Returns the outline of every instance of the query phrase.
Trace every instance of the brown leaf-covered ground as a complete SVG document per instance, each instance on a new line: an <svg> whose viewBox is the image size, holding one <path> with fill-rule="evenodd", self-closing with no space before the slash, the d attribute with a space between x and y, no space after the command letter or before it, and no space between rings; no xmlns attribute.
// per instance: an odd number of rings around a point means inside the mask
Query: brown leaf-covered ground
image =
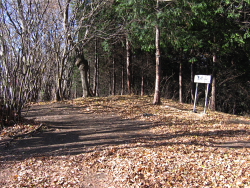
<svg viewBox="0 0 250 188"><path fill-rule="evenodd" d="M250 118L209 111L206 115L202 113L203 107L198 108L198 113L192 113L192 105L180 104L170 100L162 100L162 105L158 106L152 105L152 97L130 96L112 96L114 97L77 99L58 103L43 103L32 105L23 112L29 120L1 131L0 136L0 187L115 187L229 187L250 187Z"/></svg>

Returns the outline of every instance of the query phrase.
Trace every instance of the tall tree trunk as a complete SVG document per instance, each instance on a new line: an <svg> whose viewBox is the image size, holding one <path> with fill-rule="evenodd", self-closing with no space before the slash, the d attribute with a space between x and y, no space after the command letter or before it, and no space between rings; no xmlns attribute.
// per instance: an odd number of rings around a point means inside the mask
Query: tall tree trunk
<svg viewBox="0 0 250 188"><path fill-rule="evenodd" d="M81 79L83 92L82 97L87 97L92 96L89 86L88 77L88 73L89 67L88 62L84 57L83 55L78 55L76 59L76 63L75 64L78 68L80 72Z"/></svg>
<svg viewBox="0 0 250 188"><path fill-rule="evenodd" d="M217 69L216 71L217 67L216 68L217 64L216 66L217 62L217 57L215 53L213 55L213 65L212 80L212 87L211 96L210 109L215 111L216 109L216 79Z"/></svg>
<svg viewBox="0 0 250 188"><path fill-rule="evenodd" d="M99 60L97 50L97 38L95 41L95 60L94 73L93 88L93 92L94 96L99 96L98 89L99 91L98 87L99 79Z"/></svg>
<svg viewBox="0 0 250 188"><path fill-rule="evenodd" d="M56 83L56 91L55 95L56 93L55 99L56 97L56 101L61 101L62 99L62 94L61 96L62 88L62 78L60 72L61 74L60 66L61 68L60 63L60 61L58 57L57 59L57 76L56 80L57 78Z"/></svg>
<svg viewBox="0 0 250 188"><path fill-rule="evenodd" d="M155 40L156 50L156 73L155 84L155 88L153 104L158 105L161 103L160 99L161 95L160 91L161 75L161 69L160 54L161 56L160 51L160 29L158 25L156 27L156 36Z"/></svg>
<svg viewBox="0 0 250 188"><path fill-rule="evenodd" d="M145 93L145 78L143 73L142 72L141 81L141 95L142 97Z"/></svg>
<svg viewBox="0 0 250 188"><path fill-rule="evenodd" d="M126 62L127 68L126 66L127 70L127 84L128 94L131 94L132 93L131 88L132 77L131 68L131 46L129 41L127 37L126 40Z"/></svg>
<svg viewBox="0 0 250 188"><path fill-rule="evenodd" d="M112 68L109 67L108 70L108 77L109 75L108 79L109 77L108 89L109 95L112 95L113 89L112 91L113 87L113 72ZM112 61L111 57L110 56L108 59L108 65L110 61L111 63Z"/></svg>
<svg viewBox="0 0 250 188"><path fill-rule="evenodd" d="M182 98L183 94L182 93L183 89L183 85L182 76L183 73L182 70L183 72L182 67L182 62L180 62L179 67L179 102L182 103L183 103L183 96Z"/></svg>
<svg viewBox="0 0 250 188"><path fill-rule="evenodd" d="M115 95L116 93L116 79L115 64L115 59L113 56L112 65L113 65L112 70L112 95Z"/></svg>
<svg viewBox="0 0 250 188"><path fill-rule="evenodd" d="M71 92L72 84L72 80L71 80L73 73L73 66L69 67L66 68L64 72L65 78L63 81L63 95L64 99L68 99L70 98L72 94Z"/></svg>
<svg viewBox="0 0 250 188"><path fill-rule="evenodd" d="M124 95L124 82L125 84L124 77L124 66L122 63L121 76L122 77L121 84L121 95Z"/></svg>
<svg viewBox="0 0 250 188"><path fill-rule="evenodd" d="M193 60L191 63L191 99L193 103L195 96L195 91L194 76L195 75L194 71L195 73L194 69L195 63Z"/></svg>
<svg viewBox="0 0 250 188"><path fill-rule="evenodd" d="M62 96L61 98L62 94L61 96L62 88L61 79L59 78L58 77L57 82L56 96L56 101L61 101L62 100Z"/></svg>
<svg viewBox="0 0 250 188"><path fill-rule="evenodd" d="M63 50L63 54L61 54L58 58L58 65L57 63L58 68L57 72L58 76L57 84L56 99L58 101L63 100L64 96L63 95L63 76L65 68L65 63L67 59L67 58L69 39L67 35L68 35L68 30L69 24L68 26L69 12L69 5L71 1L72 0L67 0L63 14L63 23L64 35L65 44Z"/></svg>

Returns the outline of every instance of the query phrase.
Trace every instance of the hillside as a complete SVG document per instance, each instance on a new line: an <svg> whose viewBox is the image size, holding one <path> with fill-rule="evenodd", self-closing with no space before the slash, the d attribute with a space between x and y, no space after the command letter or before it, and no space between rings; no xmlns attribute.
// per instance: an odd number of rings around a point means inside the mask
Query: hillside
<svg viewBox="0 0 250 188"><path fill-rule="evenodd" d="M17 125L13 128L5 129L1 132L0 149L4 152L0 157L0 187L249 187L250 161L250 118L217 112L208 111L206 115L202 113L203 108L199 106L197 114L192 112L192 105L180 104L170 100L162 100L162 105L158 106L152 105L152 97L130 96L112 96L114 97L77 99L58 103L43 103L30 105L30 111L26 113L28 119L36 118L34 122L30 120L22 125ZM60 135L61 143L55 138ZM22 133L15 131L15 127ZM39 128L36 132L32 130Z"/></svg>

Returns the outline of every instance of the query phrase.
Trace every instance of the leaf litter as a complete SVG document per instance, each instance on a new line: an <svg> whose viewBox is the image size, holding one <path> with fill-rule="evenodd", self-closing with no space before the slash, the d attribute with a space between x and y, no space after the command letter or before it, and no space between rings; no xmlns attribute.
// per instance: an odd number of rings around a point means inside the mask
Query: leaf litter
<svg viewBox="0 0 250 188"><path fill-rule="evenodd" d="M2 160L0 163L0 185L3 187L91 187L96 186L95 181L99 182L99 187L142 187L142 188L153 187L250 187L250 121L249 117L245 117L210 111L206 114L192 112L192 105L176 103L175 101L162 99L162 104L158 106L151 104L152 97L146 96L112 96L114 97L96 98L81 98L65 102L80 106L83 112L100 114L111 113L119 114L123 119L134 119L144 121L151 121L156 125L147 130L149 136L142 138L134 139L128 143L120 145L111 145L78 155L52 156L29 157L30 158L8 164ZM2 130L1 137L12 134L10 130ZM198 107L198 111L202 113L202 107ZM105 178L99 178L105 174ZM7 169L12 169L8 173Z"/></svg>

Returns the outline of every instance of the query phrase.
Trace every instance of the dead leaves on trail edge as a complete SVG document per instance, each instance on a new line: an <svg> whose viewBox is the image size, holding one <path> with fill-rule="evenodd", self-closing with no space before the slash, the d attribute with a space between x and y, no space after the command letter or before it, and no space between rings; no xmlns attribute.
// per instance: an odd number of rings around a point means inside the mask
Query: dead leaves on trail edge
<svg viewBox="0 0 250 188"><path fill-rule="evenodd" d="M101 152L96 152L96 154L90 154L88 163L91 168L95 168L98 171L108 170L112 175L115 183L121 187L246 187L250 186L250 119L245 117L236 116L223 113L208 111L207 114L192 112L192 105L184 104L180 104L170 100L162 100L161 106L152 105L152 97L126 96L114 96L116 97L100 98L78 99L73 101L73 104L82 105L85 112L92 113L101 113L114 112L120 114L123 118L147 121L152 121L157 125L148 130L151 134L147 138L138 140L133 143L108 148ZM203 108L197 108L201 113Z"/></svg>
<svg viewBox="0 0 250 188"><path fill-rule="evenodd" d="M140 188L153 187L238 187L250 187L250 118L209 111L205 114L192 112L192 105L184 104L180 104L170 100L166 100L162 99L162 104L158 106L152 104L152 97L130 96L112 96L114 97L77 99L67 102L76 105L81 105L83 113L113 113L121 115L125 119L133 119L143 121L153 121L153 126L146 130L148 136L134 140L129 143L113 146L98 147L90 152L73 156L32 157L21 161L17 161L13 164L5 165L2 160L0 164L0 184L3 187L81 187L86 186L82 181L102 181L97 175L106 174L100 187L136 187ZM12 169L10 175L5 171L7 167ZM94 183L89 182L86 187L93 187ZM198 108L198 112L202 112L203 108ZM3 181L4 173L7 178Z"/></svg>

